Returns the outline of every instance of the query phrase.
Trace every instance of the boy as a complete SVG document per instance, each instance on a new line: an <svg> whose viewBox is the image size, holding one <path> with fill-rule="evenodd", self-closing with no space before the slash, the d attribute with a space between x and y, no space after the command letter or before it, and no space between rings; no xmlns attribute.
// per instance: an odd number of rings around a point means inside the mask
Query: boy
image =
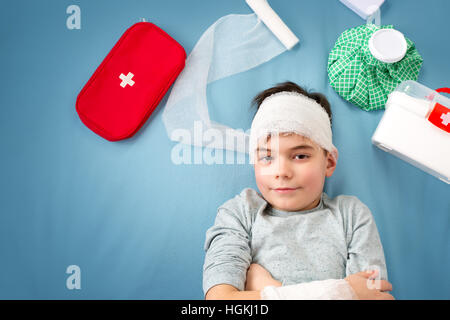
<svg viewBox="0 0 450 320"><path fill-rule="evenodd" d="M294 83L286 82L261 92L253 101L259 107L251 126L249 156L254 166L256 183L260 192L248 188L219 207L215 223L206 233L205 249L206 253L203 274L203 289L207 299L261 299L302 297L300 290L311 292L296 284L311 284L330 293L327 297L340 298L394 299L386 292L392 289L388 282L384 254L375 223L369 209L355 197L342 195L331 199L323 191L325 177L331 177L337 165L338 152L332 142L330 105L324 95L317 93L309 93ZM361 272L374 267L382 280L376 289L368 287L367 278L375 274ZM287 294L295 291L294 296Z"/></svg>

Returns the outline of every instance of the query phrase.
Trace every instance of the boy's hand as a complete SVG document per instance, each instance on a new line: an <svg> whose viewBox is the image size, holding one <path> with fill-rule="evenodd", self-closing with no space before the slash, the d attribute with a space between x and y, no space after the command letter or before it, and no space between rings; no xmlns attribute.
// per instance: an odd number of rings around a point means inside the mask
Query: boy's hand
<svg viewBox="0 0 450 320"><path fill-rule="evenodd" d="M280 282L275 280L268 271L258 264L254 263L248 268L245 289L247 291L259 290L257 291L263 290L267 286L275 286L279 287L283 284Z"/></svg>
<svg viewBox="0 0 450 320"><path fill-rule="evenodd" d="M384 280L370 280L376 277L376 273L371 271L367 271L365 272L360 272L346 277L345 279L350 285L360 300L394 300L394 297L390 294L384 291L392 291L392 285L388 281ZM378 283L374 282L378 281Z"/></svg>

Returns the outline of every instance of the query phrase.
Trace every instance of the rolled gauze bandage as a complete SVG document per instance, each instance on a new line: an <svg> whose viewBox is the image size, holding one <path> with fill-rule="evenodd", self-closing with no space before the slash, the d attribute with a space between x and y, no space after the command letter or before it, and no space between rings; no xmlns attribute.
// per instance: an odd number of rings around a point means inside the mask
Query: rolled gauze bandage
<svg viewBox="0 0 450 320"><path fill-rule="evenodd" d="M274 94L264 99L259 108L252 122L249 143L249 151L250 163L255 163L255 153L258 146L258 140L271 134L290 133L295 133L310 139L329 152L334 157L337 163L338 157L338 151L332 142L332 137L331 122L327 113L320 104L314 100L296 92L292 92L283 91Z"/></svg>
<svg viewBox="0 0 450 320"><path fill-rule="evenodd" d="M291 30L287 26L270 6L266 0L246 0L247 3L252 9L256 14L273 33L283 44L288 50L289 50L297 44L299 40Z"/></svg>
<svg viewBox="0 0 450 320"><path fill-rule="evenodd" d="M254 13L247 15L231 14L220 18L204 32L187 58L185 67L176 80L169 96L162 115L163 121L170 139L188 145L202 146L215 149L225 149L244 153L248 152L248 134L241 129L235 129L211 119L209 112L209 105L207 97L207 87L213 82L248 70L267 62L287 50L284 46Z"/></svg>
<svg viewBox="0 0 450 320"><path fill-rule="evenodd" d="M327 280L315 281L293 285L279 287L269 286L264 288L261 292L261 299L264 300L357 300L358 298L356 294L349 284L345 279L329 279Z"/></svg>

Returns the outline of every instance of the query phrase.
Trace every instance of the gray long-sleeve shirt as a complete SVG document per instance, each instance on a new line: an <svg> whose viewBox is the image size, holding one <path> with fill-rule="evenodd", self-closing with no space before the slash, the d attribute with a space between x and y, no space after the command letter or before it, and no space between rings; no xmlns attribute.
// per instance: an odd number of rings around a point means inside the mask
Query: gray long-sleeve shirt
<svg viewBox="0 0 450 320"><path fill-rule="evenodd" d="M203 290L205 295L210 288L219 284L228 284L244 291L247 269L251 263L258 263L271 273L272 277L286 285L327 279L341 279L347 276L370 268L379 270L381 279L387 280L387 272L383 250L375 222L369 208L355 196L341 195L331 199L323 192L318 206L310 210L292 212L277 210L265 201L261 194L250 188L246 188L241 193L220 206L213 226L207 230L204 248L206 252L203 270Z"/></svg>

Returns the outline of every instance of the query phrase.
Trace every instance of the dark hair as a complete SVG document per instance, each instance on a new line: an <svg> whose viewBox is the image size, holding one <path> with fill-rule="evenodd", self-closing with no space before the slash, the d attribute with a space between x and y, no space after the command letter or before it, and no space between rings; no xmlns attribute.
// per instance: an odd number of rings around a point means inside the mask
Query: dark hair
<svg viewBox="0 0 450 320"><path fill-rule="evenodd" d="M292 82L288 81L286 82L280 83L275 86L265 90L261 92L253 98L252 102L252 106L256 105L258 109L264 100L265 99L273 94L286 91L289 92L296 92L301 94L316 101L317 103L321 105L323 109L327 112L330 120L330 124L332 124L332 114L330 104L327 99L322 93L314 92L309 92L303 88ZM324 149L325 157L328 153L328 151Z"/></svg>
<svg viewBox="0 0 450 320"><path fill-rule="evenodd" d="M328 115L332 125L332 114L330 104L327 99L322 93L314 92L309 92L303 88L292 82L288 81L286 82L280 83L273 87L265 90L261 92L253 98L252 102L252 106L256 105L258 109L264 100L271 95L276 93L285 91L292 92L296 92L314 100L321 105Z"/></svg>

